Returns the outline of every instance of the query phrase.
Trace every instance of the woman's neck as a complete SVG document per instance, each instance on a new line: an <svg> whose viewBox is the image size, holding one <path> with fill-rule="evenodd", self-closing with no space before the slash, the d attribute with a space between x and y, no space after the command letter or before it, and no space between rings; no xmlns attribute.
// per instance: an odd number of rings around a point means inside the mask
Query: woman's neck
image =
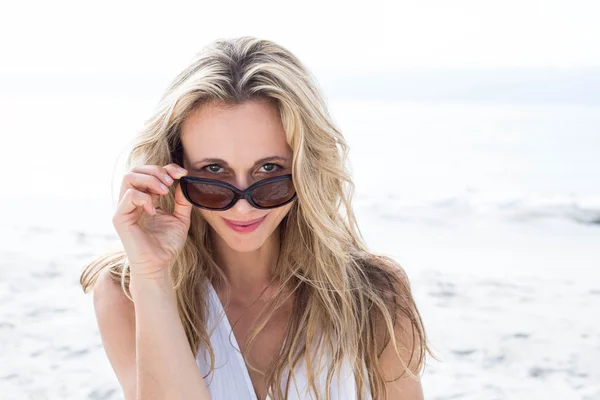
<svg viewBox="0 0 600 400"><path fill-rule="evenodd" d="M271 282L279 255L280 243L279 228L277 228L261 247L251 252L238 252L229 247L217 234L213 243L215 243L215 259L217 264L223 271L229 280L232 296L240 298L247 298L256 299L260 294Z"/></svg>

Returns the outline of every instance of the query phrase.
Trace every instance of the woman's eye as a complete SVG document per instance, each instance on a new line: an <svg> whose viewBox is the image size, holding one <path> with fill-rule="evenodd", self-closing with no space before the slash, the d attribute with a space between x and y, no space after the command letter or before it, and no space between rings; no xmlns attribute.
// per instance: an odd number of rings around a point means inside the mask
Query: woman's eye
<svg viewBox="0 0 600 400"><path fill-rule="evenodd" d="M273 163L266 163L268 164L264 164L263 167L264 169L266 166L266 172L273 172L274 170L282 168L280 165Z"/></svg>
<svg viewBox="0 0 600 400"><path fill-rule="evenodd" d="M206 165L208 166L204 167L205 169L208 168L210 172L218 172L218 171L221 167L217 164L212 164L210 165Z"/></svg>
<svg viewBox="0 0 600 400"><path fill-rule="evenodd" d="M269 173L283 168L281 165L274 163L266 163L268 164L264 164L261 168L265 170L261 172L265 172ZM219 173L222 168L217 164L209 164L201 169L206 170L213 173Z"/></svg>

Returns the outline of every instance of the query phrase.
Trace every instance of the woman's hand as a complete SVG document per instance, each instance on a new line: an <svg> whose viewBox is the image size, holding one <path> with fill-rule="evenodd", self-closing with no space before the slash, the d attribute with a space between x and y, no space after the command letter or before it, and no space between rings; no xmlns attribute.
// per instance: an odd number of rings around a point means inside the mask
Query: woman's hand
<svg viewBox="0 0 600 400"><path fill-rule="evenodd" d="M136 276L152 279L163 279L169 277L168 267L178 251L183 247L188 234L191 211L193 206L184 196L179 183L173 181L187 174L187 170L181 169L174 162L163 167L155 165L144 165L134 168L124 175L121 187L118 206L112 220L115 228L122 242L128 257L131 276ZM158 208L160 196L169 193L169 186L175 185L175 202L174 213L170 214Z"/></svg>

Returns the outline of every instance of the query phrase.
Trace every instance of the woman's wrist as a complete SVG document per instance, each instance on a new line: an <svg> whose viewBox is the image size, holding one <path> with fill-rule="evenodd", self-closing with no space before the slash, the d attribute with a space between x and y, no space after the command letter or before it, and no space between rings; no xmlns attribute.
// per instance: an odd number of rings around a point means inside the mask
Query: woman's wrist
<svg viewBox="0 0 600 400"><path fill-rule="evenodd" d="M172 281L168 272L158 274L151 276L141 275L137 275L133 273L130 273L130 280L129 287L131 294L134 299L142 293L149 292L157 292L174 293Z"/></svg>

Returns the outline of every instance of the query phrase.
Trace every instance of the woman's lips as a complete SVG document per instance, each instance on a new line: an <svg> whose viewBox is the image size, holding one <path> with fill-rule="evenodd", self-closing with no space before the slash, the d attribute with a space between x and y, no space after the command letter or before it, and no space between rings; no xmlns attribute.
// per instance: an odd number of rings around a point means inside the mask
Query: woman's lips
<svg viewBox="0 0 600 400"><path fill-rule="evenodd" d="M238 232L245 233L254 231L258 226L260 226L263 221L266 217L266 215L257 219L245 221L235 221L224 218L223 219L229 227Z"/></svg>

